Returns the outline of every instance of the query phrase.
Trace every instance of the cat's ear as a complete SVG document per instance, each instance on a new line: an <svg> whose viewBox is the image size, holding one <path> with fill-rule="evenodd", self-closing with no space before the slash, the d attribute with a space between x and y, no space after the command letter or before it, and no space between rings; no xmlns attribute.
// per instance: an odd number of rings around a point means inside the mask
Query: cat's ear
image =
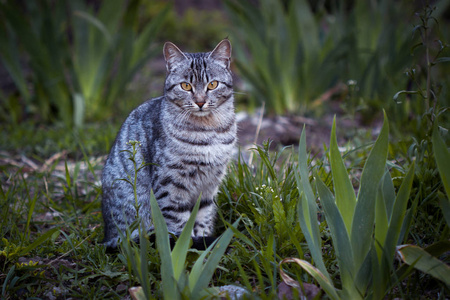
<svg viewBox="0 0 450 300"><path fill-rule="evenodd" d="M209 57L215 60L224 65L224 67L228 68L230 67L231 57L231 44L229 40L225 39L220 42L210 54Z"/></svg>
<svg viewBox="0 0 450 300"><path fill-rule="evenodd" d="M181 62L186 59L187 59L183 52L174 44L170 42L166 42L164 45L164 50L163 48L164 57L166 62L166 66L169 73L170 72L176 64Z"/></svg>

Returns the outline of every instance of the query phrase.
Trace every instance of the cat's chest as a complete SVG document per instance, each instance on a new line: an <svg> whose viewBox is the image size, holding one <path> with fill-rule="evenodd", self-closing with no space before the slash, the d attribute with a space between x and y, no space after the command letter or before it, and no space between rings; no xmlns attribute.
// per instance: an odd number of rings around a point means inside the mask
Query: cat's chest
<svg viewBox="0 0 450 300"><path fill-rule="evenodd" d="M203 167L208 166L221 165L229 159L234 147L236 136L235 128L222 132L212 130L198 131L192 131L188 129L180 130L169 126L167 133L166 152L168 155L182 164L198 166Z"/></svg>

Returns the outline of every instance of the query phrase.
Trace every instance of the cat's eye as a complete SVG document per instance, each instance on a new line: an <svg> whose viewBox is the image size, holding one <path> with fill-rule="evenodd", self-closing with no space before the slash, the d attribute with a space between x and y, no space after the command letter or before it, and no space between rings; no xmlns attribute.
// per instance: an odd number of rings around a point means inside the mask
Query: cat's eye
<svg viewBox="0 0 450 300"><path fill-rule="evenodd" d="M191 84L184 82L180 84L182 85L181 86L183 90L187 91L191 91L192 89L192 88Z"/></svg>
<svg viewBox="0 0 450 300"><path fill-rule="evenodd" d="M212 90L216 88L217 88L218 84L218 81L212 81L208 84L207 88L208 90Z"/></svg>

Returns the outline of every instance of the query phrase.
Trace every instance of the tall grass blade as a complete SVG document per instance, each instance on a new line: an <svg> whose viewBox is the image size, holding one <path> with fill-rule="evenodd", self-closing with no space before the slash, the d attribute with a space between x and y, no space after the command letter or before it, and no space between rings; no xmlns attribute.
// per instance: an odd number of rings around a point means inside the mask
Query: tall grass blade
<svg viewBox="0 0 450 300"><path fill-rule="evenodd" d="M43 243L50 239L53 234L59 230L58 226L49 230L43 234L41 235L36 239L35 239L33 243L32 243L28 246L20 250L17 255L19 256L23 256L28 254L29 252L33 250L39 246Z"/></svg>
<svg viewBox="0 0 450 300"><path fill-rule="evenodd" d="M450 154L444 142L440 136L437 128L435 128L432 136L433 150L436 161L437 166L448 198L442 197L441 199L441 203L444 216L448 225L450 226Z"/></svg>
<svg viewBox="0 0 450 300"><path fill-rule="evenodd" d="M394 204L392 215L390 219L389 227L386 236L385 242L383 243L384 247L383 255L385 259L382 260L390 264L391 264L395 252L395 248L397 244L406 210L407 205L413 180L414 176L415 165L414 161L410 168L401 185Z"/></svg>
<svg viewBox="0 0 450 300"><path fill-rule="evenodd" d="M150 299L151 293L150 280L148 268L148 259L149 241L145 232L142 232L142 225L138 228L140 229L139 235L140 243L139 241L140 250L139 248L140 262L140 274L141 278L140 283L142 286L143 291L145 295L146 299Z"/></svg>
<svg viewBox="0 0 450 300"><path fill-rule="evenodd" d="M378 256L378 260L380 261L382 256L383 251L382 246L384 243L388 229L389 223L389 216L387 211L385 198L383 192L384 183L391 180L390 174L388 170L384 175L382 180L378 186L378 191L376 195L375 208L375 232L374 236L375 240L375 245ZM395 201L395 193L393 199Z"/></svg>
<svg viewBox="0 0 450 300"><path fill-rule="evenodd" d="M181 234L177 240L176 244L172 251L171 255L174 271L174 277L177 282L179 280L182 273L185 269L185 264L186 256L188 251L191 238L192 231L194 227L196 216L200 205L201 199L201 194L196 203L186 224Z"/></svg>
<svg viewBox="0 0 450 300"><path fill-rule="evenodd" d="M299 193L300 200L297 207L299 223L309 247L314 262L319 270L330 280L329 276L322 258L322 246L317 217L317 208L316 199L309 180L307 163L306 142L306 137L305 128L303 128L300 139L299 148L299 169L295 171L295 176Z"/></svg>
<svg viewBox="0 0 450 300"><path fill-rule="evenodd" d="M169 239L169 235L166 223L152 191L151 190L150 200L152 219L154 223L155 228L156 240L157 247L161 260L161 268L162 288L164 296L164 299L171 300L180 299L180 294L177 288L177 284L174 277L174 271L172 262L170 246Z"/></svg>
<svg viewBox="0 0 450 300"><path fill-rule="evenodd" d="M209 284L216 268L219 262L226 250L233 236L233 232L232 227L236 228L240 220L240 217L228 228L217 241L209 246L202 254L197 260L193 267L189 277L189 284L191 291L192 298L196 299L200 297L203 291ZM205 259L208 254L210 255L204 264Z"/></svg>
<svg viewBox="0 0 450 300"><path fill-rule="evenodd" d="M34 211L35 206L38 195L38 193L36 193L32 200L29 203L29 209L27 217L26 227L25 232L25 237L28 238L29 238L30 234L30 230L29 229L32 216L32 215Z"/></svg>
<svg viewBox="0 0 450 300"><path fill-rule="evenodd" d="M359 296L355 288L354 278L355 278L357 270L355 267L354 256L352 247L341 213L338 208L331 192L318 176L316 176L316 183L320 198L320 199L331 234L333 244L339 266L343 288L345 290L349 293L349 296L353 298Z"/></svg>
<svg viewBox="0 0 450 300"><path fill-rule="evenodd" d="M352 223L351 238L352 246L355 262L357 268L362 264L370 249L375 218L375 205L378 185L385 171L388 150L389 124L385 111L384 114L384 120L382 128L376 142L367 159L362 173L358 196Z"/></svg>
<svg viewBox="0 0 450 300"><path fill-rule="evenodd" d="M330 162L335 193L336 205L341 213L349 236L352 239L351 235L352 223L354 215L356 203L356 198L354 190L342 158L338 148L336 134L336 117L334 117L330 142Z"/></svg>

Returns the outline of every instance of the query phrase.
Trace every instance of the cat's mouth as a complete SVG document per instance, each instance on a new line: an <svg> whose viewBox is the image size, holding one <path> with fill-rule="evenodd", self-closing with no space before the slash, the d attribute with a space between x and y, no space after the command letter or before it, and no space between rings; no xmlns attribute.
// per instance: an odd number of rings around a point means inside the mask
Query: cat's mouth
<svg viewBox="0 0 450 300"><path fill-rule="evenodd" d="M193 114L194 115L200 117L208 116L211 112L210 110L205 110L201 108L199 108L199 109L192 112Z"/></svg>

